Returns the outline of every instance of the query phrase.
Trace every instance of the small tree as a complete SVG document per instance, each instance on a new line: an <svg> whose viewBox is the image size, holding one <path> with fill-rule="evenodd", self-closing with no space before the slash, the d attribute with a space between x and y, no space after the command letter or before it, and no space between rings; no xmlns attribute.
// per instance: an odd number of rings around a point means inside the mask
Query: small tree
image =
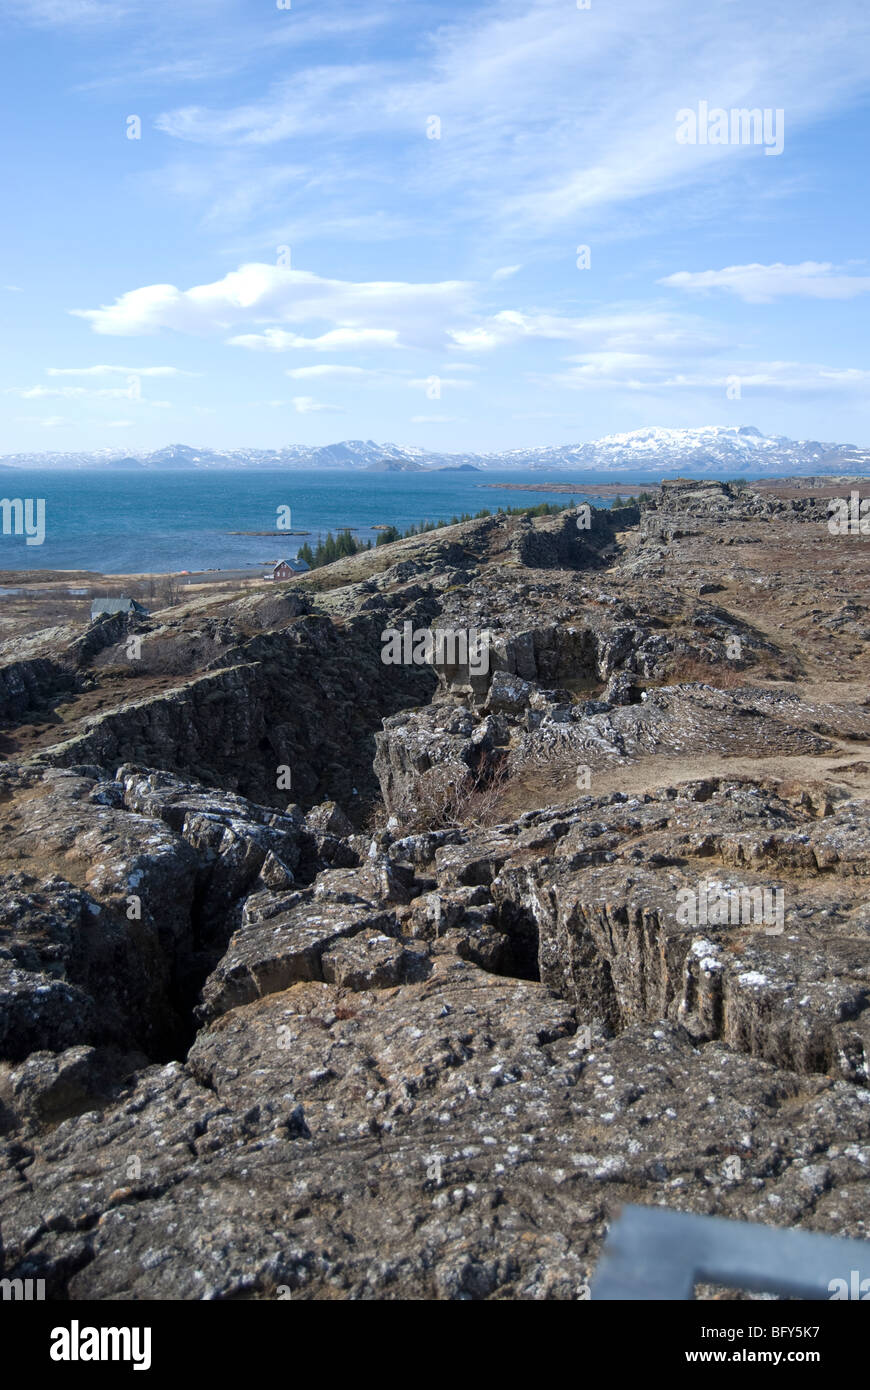
<svg viewBox="0 0 870 1390"><path fill-rule="evenodd" d="M378 533L376 541L376 546L392 543L400 539L400 534L398 530L395 526L391 525Z"/></svg>

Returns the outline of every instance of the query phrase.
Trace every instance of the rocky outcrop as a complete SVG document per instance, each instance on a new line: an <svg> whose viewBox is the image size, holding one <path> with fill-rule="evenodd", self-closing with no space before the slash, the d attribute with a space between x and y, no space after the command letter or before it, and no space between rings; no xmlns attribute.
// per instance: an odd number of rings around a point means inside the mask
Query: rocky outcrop
<svg viewBox="0 0 870 1390"><path fill-rule="evenodd" d="M430 693L434 679L429 669L386 667L380 660L380 626L370 618L360 619L356 632L346 642L327 618L303 618L288 631L246 638L236 650L223 653L232 663L176 683L154 676L157 687L83 719L77 730L61 741L49 731L42 748L29 758L34 765L71 766L93 763L107 770L126 759L173 770L215 787L227 787L274 806L287 801L289 790L314 805L328 789L350 807L372 795L372 731L386 712ZM145 637L142 647L140 679L146 673L150 647Z"/></svg>
<svg viewBox="0 0 870 1390"><path fill-rule="evenodd" d="M588 1282L613 1205L641 1199L753 1220L861 1231L868 1170L867 1091L823 1076L800 1078L715 1042L699 1047L671 1024L631 1028L608 1043L585 1047L568 1008L539 984L493 979L466 962L441 959L425 982L349 996L333 984L308 983L227 1015L199 1037L186 1063L147 1068L99 1109L64 1120L18 1154L26 1182L11 1168L2 1172L7 1272L47 1278L49 1297L94 1298L578 1298ZM51 1214L77 1193L62 1222Z"/></svg>
<svg viewBox="0 0 870 1390"><path fill-rule="evenodd" d="M810 495L797 499L785 499L757 493L746 485L710 480L675 479L662 481L658 493L646 504L641 521L641 532L645 539L679 539L696 528L703 531L711 525L719 528L729 525L737 531L748 521L759 519L787 518L792 521L820 523L828 520L827 501Z"/></svg>
<svg viewBox="0 0 870 1390"><path fill-rule="evenodd" d="M32 660L12 662L0 667L0 722L7 724L16 722L29 712L44 707L64 693L71 691L75 685L74 674L46 658L36 658Z"/></svg>
<svg viewBox="0 0 870 1390"><path fill-rule="evenodd" d="M800 509L761 508L743 489L679 483L663 491L658 520L614 517L580 540L574 518L488 518L366 554L302 587L210 606L201 599L142 628L143 676L118 678L122 651L109 643L83 657L56 724L21 731L27 754L0 765L0 1233L4 1278L44 1278L50 1299L573 1299L583 1297L613 1211L626 1200L861 1237L870 1189L870 743L861 592ZM403 626L490 632L488 670L382 662L382 631ZM813 617L821 572L830 590L833 625ZM672 678L677 663L693 662L707 678ZM723 566L718 546L736 540L742 558ZM764 541L743 545L743 517ZM33 642L26 660L49 660Z"/></svg>

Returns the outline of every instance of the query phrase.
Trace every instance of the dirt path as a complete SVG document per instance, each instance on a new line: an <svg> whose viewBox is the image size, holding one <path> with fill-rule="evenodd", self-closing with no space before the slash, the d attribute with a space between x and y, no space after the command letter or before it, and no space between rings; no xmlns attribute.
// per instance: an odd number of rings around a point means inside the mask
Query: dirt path
<svg viewBox="0 0 870 1390"><path fill-rule="evenodd" d="M596 769L592 773L588 794L599 796L618 791L632 796L713 776L732 777L772 778L785 782L798 781L831 790L839 789L851 796L870 796L870 742L832 740L837 751L823 755L775 755L761 758L706 755L697 758L655 756ZM508 814L551 805L573 805L584 792L576 787L576 766L555 766L551 774L536 772L511 782L499 804L500 819Z"/></svg>

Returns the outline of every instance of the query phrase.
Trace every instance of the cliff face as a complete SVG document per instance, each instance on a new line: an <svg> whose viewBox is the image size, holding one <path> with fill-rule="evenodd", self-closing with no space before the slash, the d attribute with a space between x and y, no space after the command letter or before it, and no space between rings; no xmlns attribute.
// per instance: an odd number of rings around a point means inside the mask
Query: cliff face
<svg viewBox="0 0 870 1390"><path fill-rule="evenodd" d="M870 921L867 904L870 791L866 551L816 525L812 507L769 506L735 491L675 485L652 512L592 520L490 518L356 557L268 596L201 600L142 619L6 650L0 916L0 1224L5 1276L46 1278L50 1298L312 1297L575 1298L582 1294L614 1206L628 1200L860 1236L870 1193ZM385 665L382 633L411 628L487 632L488 663Z"/></svg>
<svg viewBox="0 0 870 1390"><path fill-rule="evenodd" d="M276 806L286 804L288 786L277 787L278 767L291 767L291 791L311 804L332 793L348 803L371 800L378 790L372 774L373 733L384 714L402 705L427 699L435 682L431 672L414 668L389 671L381 662L378 619L362 614L343 629L326 616L304 614L280 630L252 631L244 605L239 619L204 619L198 612L162 624L127 618L94 625L85 642L69 642L52 659L41 657L0 669L0 691L10 692L2 709L8 728L6 739L30 754L28 763L56 766L95 764L110 770L128 757L151 766L175 770L213 786L231 789ZM115 623L114 640L94 650L99 628ZM141 640L141 655L128 657L130 638Z"/></svg>

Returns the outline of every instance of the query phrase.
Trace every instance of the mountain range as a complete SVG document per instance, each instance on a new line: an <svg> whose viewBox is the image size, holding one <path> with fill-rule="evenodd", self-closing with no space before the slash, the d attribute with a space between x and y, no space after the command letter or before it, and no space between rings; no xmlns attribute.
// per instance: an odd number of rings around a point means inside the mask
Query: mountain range
<svg viewBox="0 0 870 1390"><path fill-rule="evenodd" d="M695 428L649 428L611 435L589 443L534 447L491 453L444 454L413 446L353 440L322 446L295 444L272 449L252 448L221 450L173 444L154 451L128 452L110 449L69 453L19 453L0 456L0 467L85 468L144 470L255 468L298 469L366 469L370 471L409 472L482 469L565 470L588 475L612 474L635 477L680 472L703 476L756 478L787 475L864 473L870 465L870 449L843 444L794 440L778 435L765 435L753 426L707 426Z"/></svg>

